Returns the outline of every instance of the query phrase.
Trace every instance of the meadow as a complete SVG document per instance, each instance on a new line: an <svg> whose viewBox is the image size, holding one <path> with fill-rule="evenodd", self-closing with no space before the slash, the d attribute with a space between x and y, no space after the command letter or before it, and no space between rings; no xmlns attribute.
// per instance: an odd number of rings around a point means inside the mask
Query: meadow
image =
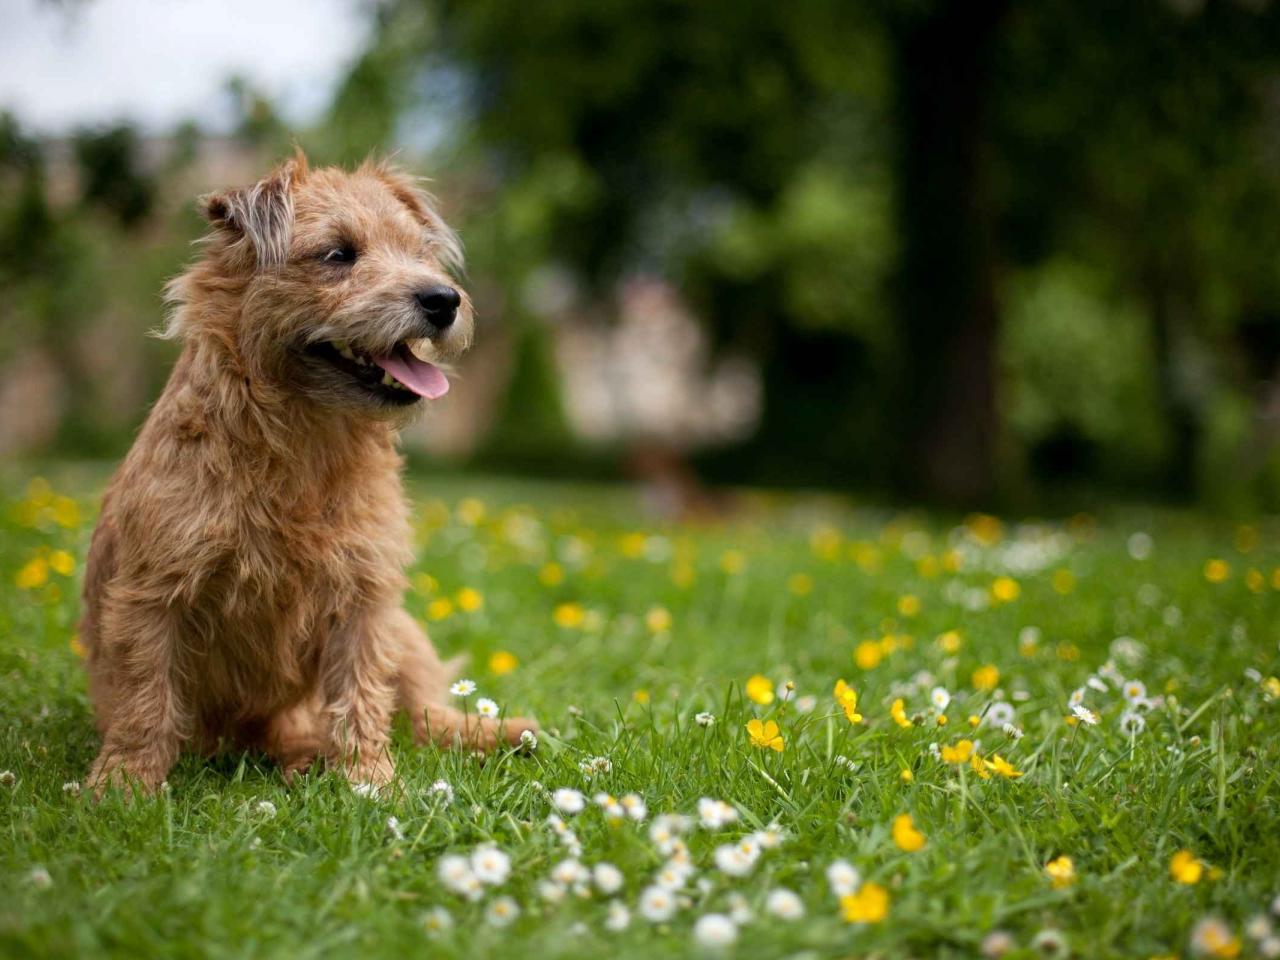
<svg viewBox="0 0 1280 960"><path fill-rule="evenodd" d="M544 727L535 744L486 758L413 747L402 719L394 742L400 782L378 794L356 791L318 769L290 788L261 756L184 757L158 796L94 800L79 786L97 747L76 641L77 589L103 471L50 464L41 477L14 469L3 475L0 541L0 951L5 956L200 956L681 957L1280 957L1280 528L1274 520L1242 525L1135 506L1043 521L901 512L829 497L743 493L726 521L678 526L648 520L631 492L462 477L418 477L411 482L419 548L407 602L445 654L469 654L457 703L536 716Z"/></svg>

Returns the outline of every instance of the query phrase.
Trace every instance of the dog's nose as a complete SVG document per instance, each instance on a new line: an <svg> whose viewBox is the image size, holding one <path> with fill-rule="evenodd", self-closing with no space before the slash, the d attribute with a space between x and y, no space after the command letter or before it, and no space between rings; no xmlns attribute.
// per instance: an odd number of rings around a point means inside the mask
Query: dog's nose
<svg viewBox="0 0 1280 960"><path fill-rule="evenodd" d="M428 321L439 330L452 325L462 298L457 290L447 285L439 284L420 290L415 294L415 298L425 314Z"/></svg>

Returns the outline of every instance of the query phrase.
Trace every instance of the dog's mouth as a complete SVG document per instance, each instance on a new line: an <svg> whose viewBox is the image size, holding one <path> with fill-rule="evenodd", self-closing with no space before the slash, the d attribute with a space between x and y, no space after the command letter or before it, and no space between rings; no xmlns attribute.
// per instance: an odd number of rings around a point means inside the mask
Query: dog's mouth
<svg viewBox="0 0 1280 960"><path fill-rule="evenodd" d="M405 341L398 342L389 354L379 355L362 352L347 341L336 340L317 343L308 347L308 352L325 361L348 376L369 392L389 402L405 404L416 402L420 398L435 400L446 394L450 385L445 375L437 366L414 355Z"/></svg>

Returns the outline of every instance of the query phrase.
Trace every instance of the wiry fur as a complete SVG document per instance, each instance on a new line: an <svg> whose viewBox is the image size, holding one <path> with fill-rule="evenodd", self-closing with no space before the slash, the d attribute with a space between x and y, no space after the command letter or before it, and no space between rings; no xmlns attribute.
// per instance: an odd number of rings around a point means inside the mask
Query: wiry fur
<svg viewBox="0 0 1280 960"><path fill-rule="evenodd" d="M167 288L174 310L167 334L185 342L169 381L108 490L87 563L81 636L87 650L90 690L104 744L89 777L98 790L132 780L152 790L164 779L183 746L207 752L223 745L267 751L291 774L322 755L356 781L382 783L394 774L387 744L391 713L398 705L409 712L417 739L489 748L504 737L514 743L531 722L517 718L500 725L465 716L442 703L450 676L418 624L401 607L405 564L411 559L410 532L395 441L399 410L383 409L306 354L306 345L340 335L377 353L416 331L412 292L418 284L447 280L446 264L457 267L458 242L410 180L383 166L367 164L354 173L309 169L300 154L251 188L205 198L204 208L214 227L200 259ZM465 347L470 335L470 305L466 298L449 335L413 341L419 356L446 356ZM321 264L325 247L341 240L358 244L364 253L348 272L337 273Z"/></svg>

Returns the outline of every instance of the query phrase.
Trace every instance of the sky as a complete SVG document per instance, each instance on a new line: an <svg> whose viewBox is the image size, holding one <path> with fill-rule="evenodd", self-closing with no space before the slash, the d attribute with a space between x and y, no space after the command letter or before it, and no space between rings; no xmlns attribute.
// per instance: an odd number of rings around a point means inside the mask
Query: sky
<svg viewBox="0 0 1280 960"><path fill-rule="evenodd" d="M59 135L83 125L100 125L128 118L151 132L163 132L190 118L213 130L226 129L230 122L229 101L224 92L227 78L239 74L268 95L285 117L294 122L309 120L325 106L344 70L363 48L368 28L355 0L0 0L0 109L14 113L26 129L45 135Z"/></svg>

